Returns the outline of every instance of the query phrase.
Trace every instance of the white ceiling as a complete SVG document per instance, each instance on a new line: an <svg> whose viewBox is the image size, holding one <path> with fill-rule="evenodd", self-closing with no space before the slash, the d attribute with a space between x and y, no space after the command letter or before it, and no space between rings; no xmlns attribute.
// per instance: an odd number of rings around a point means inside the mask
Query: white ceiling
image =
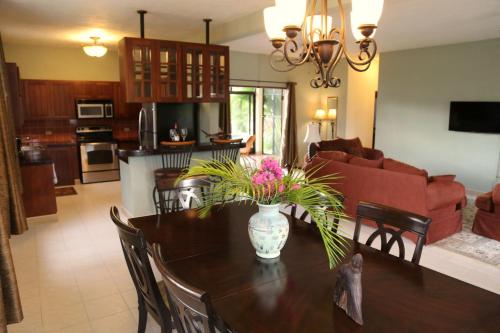
<svg viewBox="0 0 500 333"><path fill-rule="evenodd" d="M265 7L273 4L275 0L86 0L0 0L0 29L4 40L22 43L79 45L87 41L91 35L101 35L107 44L112 45L124 36L137 36L139 28L137 9L145 9L149 11L146 17L146 37L183 40L200 33L203 29L202 18L213 17L215 25L221 25L260 11ZM500 0L385 0L384 10L376 36L381 51L389 51L496 38L500 38ZM234 50L257 53L267 53L272 50L264 32L252 33L236 40L226 41ZM349 23L347 21L347 35L351 38ZM332 9L333 18L338 20L338 14ZM349 14L349 0L344 0ZM353 42L349 49L354 50Z"/></svg>
<svg viewBox="0 0 500 333"><path fill-rule="evenodd" d="M203 29L204 25L203 18L209 17L214 20L213 24L221 24L255 12L273 4L275 0L130 0L0 0L0 30L5 40L23 43L45 44L49 43L66 44L78 44L89 41L88 37L97 33L105 41L113 43L125 36L139 36L139 17L135 10L142 9L149 10L145 17L145 37L169 39L181 39Z"/></svg>

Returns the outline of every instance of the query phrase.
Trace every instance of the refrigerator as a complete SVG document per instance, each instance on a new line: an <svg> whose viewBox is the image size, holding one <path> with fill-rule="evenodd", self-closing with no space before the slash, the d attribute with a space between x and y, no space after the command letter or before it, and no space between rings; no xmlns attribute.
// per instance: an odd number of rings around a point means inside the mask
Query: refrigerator
<svg viewBox="0 0 500 333"><path fill-rule="evenodd" d="M157 128L157 103L143 103L141 109L139 113L138 135L139 143L139 149L157 149L158 145Z"/></svg>

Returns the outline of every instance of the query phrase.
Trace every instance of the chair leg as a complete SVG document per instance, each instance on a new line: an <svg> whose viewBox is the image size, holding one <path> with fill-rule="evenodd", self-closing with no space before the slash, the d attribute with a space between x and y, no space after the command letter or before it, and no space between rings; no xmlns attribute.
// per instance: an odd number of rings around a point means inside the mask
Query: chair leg
<svg viewBox="0 0 500 333"><path fill-rule="evenodd" d="M145 333L146 329L147 319L147 315L148 315L144 302L145 301L139 300L139 305L138 309L139 313L138 328L138 333Z"/></svg>

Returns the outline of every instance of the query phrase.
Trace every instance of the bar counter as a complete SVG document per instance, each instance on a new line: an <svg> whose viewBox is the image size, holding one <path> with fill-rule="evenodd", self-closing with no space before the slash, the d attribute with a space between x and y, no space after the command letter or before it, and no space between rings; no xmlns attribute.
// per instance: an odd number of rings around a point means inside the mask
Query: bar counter
<svg viewBox="0 0 500 333"><path fill-rule="evenodd" d="M139 149L138 143L127 143L121 142L117 153L119 158L120 168L120 176L122 199L123 206L132 217L137 217L155 214L155 209L153 201L154 177L154 170L162 168L162 161L161 154L167 152L168 154L168 149L164 148L154 149ZM191 162L191 166L195 164L197 160L208 160L212 159L212 151L224 147L207 143L201 143L193 146L193 150ZM245 146L245 143L240 143L240 148Z"/></svg>

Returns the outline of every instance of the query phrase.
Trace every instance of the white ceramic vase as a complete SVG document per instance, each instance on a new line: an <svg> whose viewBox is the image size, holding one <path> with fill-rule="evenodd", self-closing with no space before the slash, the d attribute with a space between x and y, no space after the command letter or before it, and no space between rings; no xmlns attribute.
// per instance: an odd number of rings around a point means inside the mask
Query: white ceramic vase
<svg viewBox="0 0 500 333"><path fill-rule="evenodd" d="M260 211L251 216L248 227L248 231L251 242L256 251L257 256L264 258L274 258L279 257L281 249L283 248L288 237L289 229L288 219L279 211L280 204L268 205L258 204L259 210Z"/></svg>

